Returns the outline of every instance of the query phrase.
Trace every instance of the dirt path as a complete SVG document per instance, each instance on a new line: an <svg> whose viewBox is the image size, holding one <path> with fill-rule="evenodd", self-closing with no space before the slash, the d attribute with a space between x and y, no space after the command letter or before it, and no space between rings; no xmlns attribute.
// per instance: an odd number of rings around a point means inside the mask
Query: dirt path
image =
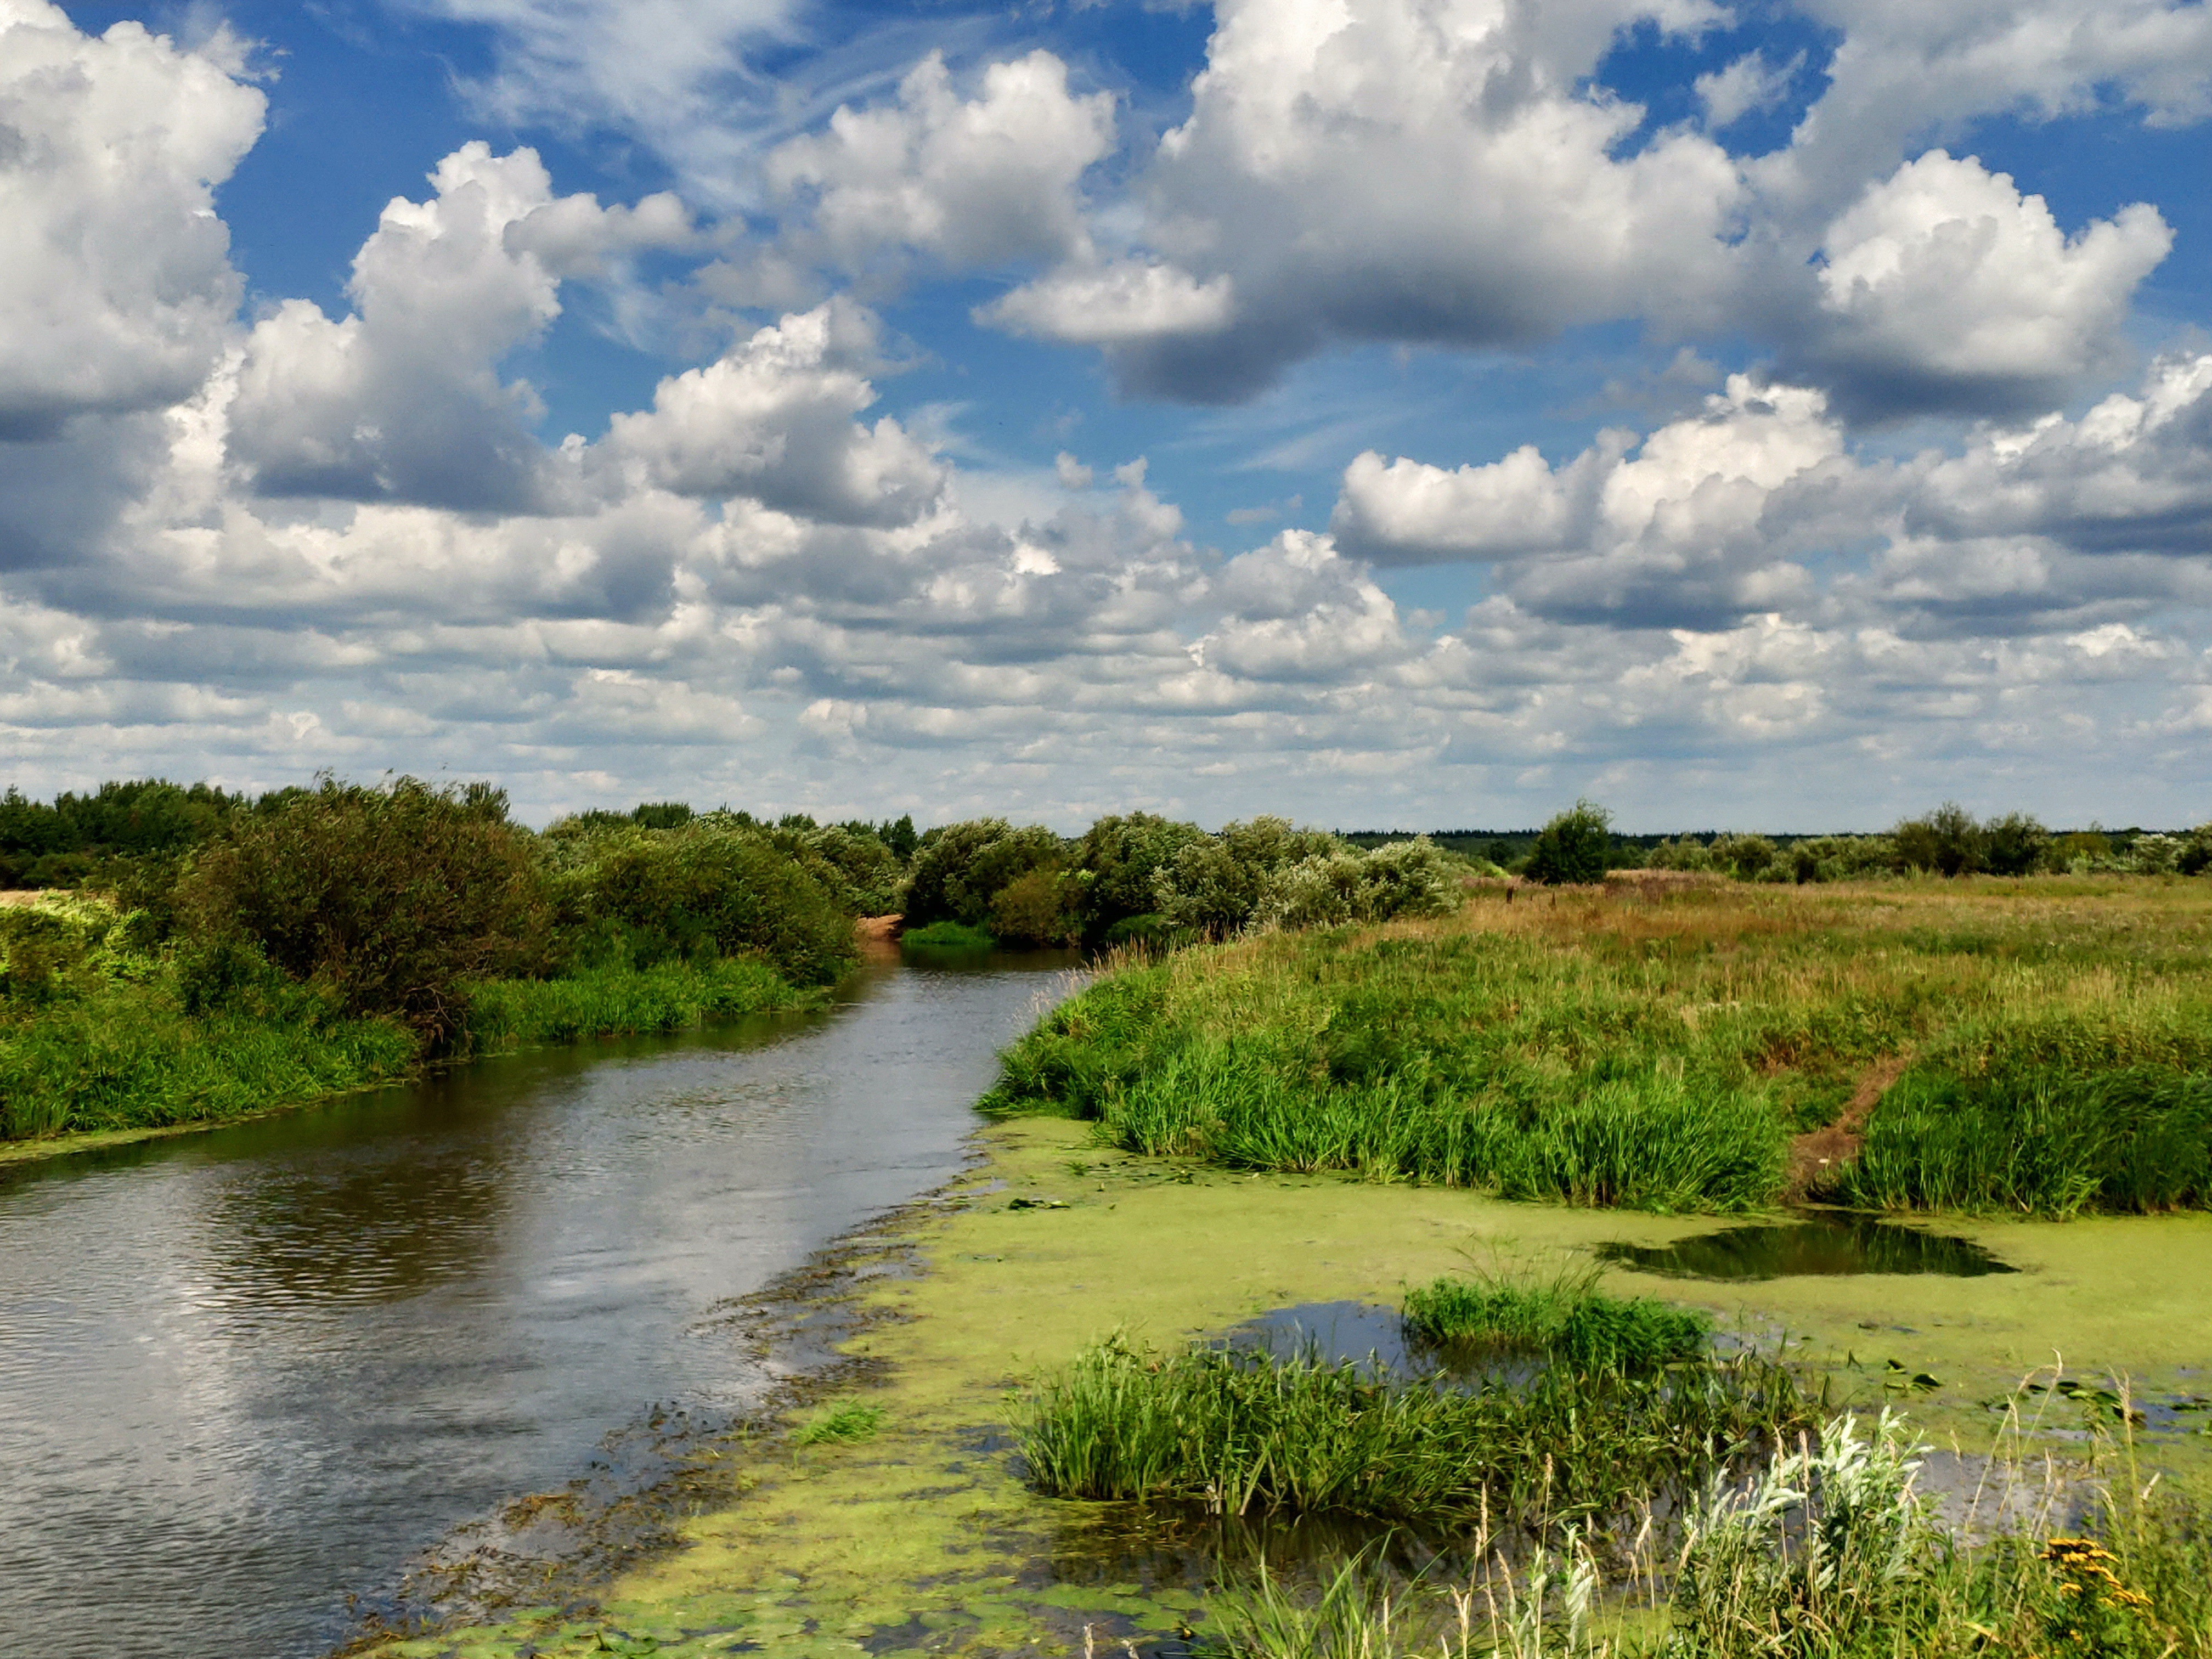
<svg viewBox="0 0 2212 1659"><path fill-rule="evenodd" d="M1865 1125L1884 1093L1899 1079L1910 1062L1909 1054L1887 1055L1875 1062L1862 1074L1853 1093L1834 1121L1824 1127L1794 1137L1791 1144L1787 1191L1791 1199L1803 1199L1826 1173L1856 1157L1863 1143Z"/></svg>

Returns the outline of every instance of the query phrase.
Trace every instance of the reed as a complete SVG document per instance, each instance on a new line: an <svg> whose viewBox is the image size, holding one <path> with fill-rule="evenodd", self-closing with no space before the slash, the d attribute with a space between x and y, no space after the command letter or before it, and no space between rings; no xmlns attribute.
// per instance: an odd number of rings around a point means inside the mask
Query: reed
<svg viewBox="0 0 2212 1659"><path fill-rule="evenodd" d="M51 1007L34 1019L0 1031L0 1139L26 1139L75 1132L126 1130L220 1120L397 1079L411 1070L420 1055L417 1037L395 1023L379 1019L270 1018L220 1012L189 1018L162 985L116 987L100 995Z"/></svg>
<svg viewBox="0 0 2212 1659"><path fill-rule="evenodd" d="M1596 1288L1602 1270L1593 1264L1569 1264L1547 1275L1528 1269L1475 1273L1467 1277L1443 1277L1406 1292L1401 1314L1407 1334L1419 1343L1448 1350L1495 1350L1541 1354L1578 1372L1644 1371L1695 1359L1703 1353L1712 1328L1709 1316L1650 1297L1616 1298Z"/></svg>
<svg viewBox="0 0 2212 1659"><path fill-rule="evenodd" d="M1838 1190L1847 1201L1867 1207L2004 1210L2069 1217L2085 1211L2149 1212L2212 1204L2212 1076L2176 1076L2133 1068L2102 1075L2049 1071L1972 1081L1942 1076L1908 1076L1893 1091L1872 1124L1861 1158L1844 1172Z"/></svg>
<svg viewBox="0 0 2212 1659"><path fill-rule="evenodd" d="M1301 1353L1286 1357L1200 1347L1162 1354L1114 1337L1088 1349L1028 1395L1017 1435L1032 1483L1052 1496L1199 1505L1216 1513L1327 1512L1433 1528L1464 1527L1486 1514L1546 1528L1607 1526L1657 1493L1688 1491L1755 1449L1808 1423L1808 1403L1785 1369L1753 1355L1689 1362L1656 1376L1548 1369L1526 1385L1458 1389Z"/></svg>
<svg viewBox="0 0 2212 1659"><path fill-rule="evenodd" d="M2142 1484L2124 1458L2090 1489L2087 1523L2062 1524L2069 1503L2084 1496L2045 1464L2039 1474L2016 1443L1992 1459L1984 1487L1957 1530L1941 1525L1915 1486L1923 1452L1887 1413L1871 1425L1844 1416L1775 1453L1749 1480L1717 1483L1626 1553L1607 1555L1579 1534L1553 1548L1505 1550L1486 1532L1462 1556L1464 1578L1394 1571L1372 1548L1302 1576L1257 1566L1232 1571L1208 1601L1194 1651L1231 1659L2203 1659L2212 1653L2212 1514L2200 1500Z"/></svg>
<svg viewBox="0 0 2212 1659"><path fill-rule="evenodd" d="M794 988L769 963L755 957L698 963L669 962L642 969L609 967L554 979L491 981L471 987L465 1032L470 1052L483 1054L543 1044L570 1042L591 1036L668 1032L757 1013L815 1006L825 998L822 991Z"/></svg>

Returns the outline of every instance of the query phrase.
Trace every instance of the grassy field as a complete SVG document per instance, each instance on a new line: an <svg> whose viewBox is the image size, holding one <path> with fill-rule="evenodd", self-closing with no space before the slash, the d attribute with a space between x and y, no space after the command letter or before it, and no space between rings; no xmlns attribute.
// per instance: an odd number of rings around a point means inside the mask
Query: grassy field
<svg viewBox="0 0 2212 1659"><path fill-rule="evenodd" d="M2052 878L1800 887L1728 883L1612 883L1603 890L1487 890L1452 916L1366 929L1270 933L1116 969L1014 1047L987 1110L1087 1118L1131 1152L1193 1154L1234 1169L1297 1171L1344 1170L1532 1198L1662 1211L1742 1212L1771 1205L1792 1189L1880 1208L1957 1207L2057 1215L2203 1207L2212 1187L2212 881ZM1792 1160L1826 1128L1830 1162ZM1862 1088L1888 1087L1863 1124Z"/></svg>

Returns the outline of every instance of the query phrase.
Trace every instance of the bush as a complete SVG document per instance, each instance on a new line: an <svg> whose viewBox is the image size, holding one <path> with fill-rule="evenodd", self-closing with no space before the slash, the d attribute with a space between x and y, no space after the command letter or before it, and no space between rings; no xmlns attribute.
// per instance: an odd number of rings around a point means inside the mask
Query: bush
<svg viewBox="0 0 2212 1659"><path fill-rule="evenodd" d="M1906 868L1951 877L1973 873L1985 867L1988 848L1986 834L1971 814L1955 802L1948 802L1923 818L1902 821L1893 833L1899 859Z"/></svg>
<svg viewBox="0 0 2212 1659"><path fill-rule="evenodd" d="M992 901L989 931L1000 940L1018 947L1046 948L1072 945L1080 938L1081 926L1077 908L1081 889L1069 876L1055 869L1037 868L1015 878L1000 890Z"/></svg>
<svg viewBox="0 0 2212 1659"><path fill-rule="evenodd" d="M1170 927L1212 939L1229 937L1255 920L1271 878L1289 865L1345 850L1345 844L1328 832L1295 828L1287 819L1264 816L1224 825L1218 836L1185 843L1154 874L1155 904Z"/></svg>
<svg viewBox="0 0 2212 1659"><path fill-rule="evenodd" d="M231 938L248 941L290 979L315 986L346 1016L391 1016L436 1047L451 1042L465 1018L465 981L528 969L543 959L550 914L528 833L507 823L505 794L480 783L442 789L405 777L382 789L325 781L267 814L232 815L222 836L201 850L179 887L179 907L192 936L204 946Z"/></svg>
<svg viewBox="0 0 2212 1659"><path fill-rule="evenodd" d="M1662 841L1647 854L1644 867L1657 870L1702 872L1713 871L1717 866L1714 856L1705 844L1691 836L1685 836Z"/></svg>
<svg viewBox="0 0 2212 1659"><path fill-rule="evenodd" d="M1728 834L1717 836L1707 849L1714 867L1724 871L1736 880L1747 881L1760 879L1777 868L1778 853L1773 842L1765 836L1755 834Z"/></svg>
<svg viewBox="0 0 2212 1659"><path fill-rule="evenodd" d="M142 980L150 975L156 964L144 951L145 918L137 913L123 913L100 898L79 895L52 895L31 905L0 908L0 1004L28 1009L90 992L106 981Z"/></svg>
<svg viewBox="0 0 2212 1659"><path fill-rule="evenodd" d="M878 916L899 913L904 902L906 876L902 860L873 829L844 823L796 832L778 831L773 838L835 895L842 907L852 916Z"/></svg>
<svg viewBox="0 0 2212 1659"><path fill-rule="evenodd" d="M1042 825L1016 829L1000 817L967 821L929 831L916 854L903 910L908 923L919 926L939 921L954 921L970 927L988 927L996 895L1017 878L1039 870L1058 870L1065 861L1065 851L1058 836Z"/></svg>
<svg viewBox="0 0 2212 1659"><path fill-rule="evenodd" d="M580 967L616 962L642 969L664 963L758 955L796 985L823 985L838 978L857 957L851 917L829 887L762 830L718 813L671 831L628 829L599 832L554 882L570 959Z"/></svg>
<svg viewBox="0 0 2212 1659"><path fill-rule="evenodd" d="M1258 925L1294 928L1384 921L1401 915L1440 915L1451 908L1459 893L1446 859L1425 836L1412 841L1387 843L1363 854L1343 848L1310 856L1273 873L1265 883L1252 919Z"/></svg>
<svg viewBox="0 0 2212 1659"><path fill-rule="evenodd" d="M1098 818L1077 844L1074 852L1075 875L1081 884L1080 917L1084 938L1092 944L1106 943L1125 922L1158 915L1156 879L1185 848L1201 844L1209 839L1200 827L1142 812Z"/></svg>
<svg viewBox="0 0 2212 1659"><path fill-rule="evenodd" d="M2198 875L2212 870L2212 823L2197 827L2185 836L2175 862L2175 868L2178 873L2186 876Z"/></svg>
<svg viewBox="0 0 2212 1659"><path fill-rule="evenodd" d="M2024 877L2046 867L2051 857L2052 838L2045 826L2033 816L2014 812L1987 821L1982 827L1985 866L1993 874L2008 877Z"/></svg>
<svg viewBox="0 0 2212 1659"><path fill-rule="evenodd" d="M1546 884L1589 884L1603 881L1611 845L1610 812L1586 800L1578 800L1575 806L1555 816L1540 831L1523 872L1528 879Z"/></svg>
<svg viewBox="0 0 2212 1659"><path fill-rule="evenodd" d="M1310 856L1273 873L1265 882L1250 920L1257 926L1298 928L1340 925L1362 918L1364 908L1364 865L1360 854L1346 849Z"/></svg>

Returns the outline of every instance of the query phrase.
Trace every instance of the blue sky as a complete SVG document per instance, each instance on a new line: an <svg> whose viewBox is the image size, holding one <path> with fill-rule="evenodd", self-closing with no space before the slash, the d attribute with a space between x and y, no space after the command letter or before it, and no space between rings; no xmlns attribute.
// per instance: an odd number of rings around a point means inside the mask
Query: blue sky
<svg viewBox="0 0 2212 1659"><path fill-rule="evenodd" d="M21 785L40 792L148 771L264 787L325 769L496 777L531 815L645 797L938 820L986 810L1069 826L1135 805L1217 821L1268 810L1334 824L1521 824L1589 794L1632 827L1873 827L1945 798L2064 821L2178 824L2212 818L2212 10L2161 0L1818 0L1799 6L1695 0L1292 0L837 7L766 0L368 0L139 7L0 0L0 712Z"/></svg>

